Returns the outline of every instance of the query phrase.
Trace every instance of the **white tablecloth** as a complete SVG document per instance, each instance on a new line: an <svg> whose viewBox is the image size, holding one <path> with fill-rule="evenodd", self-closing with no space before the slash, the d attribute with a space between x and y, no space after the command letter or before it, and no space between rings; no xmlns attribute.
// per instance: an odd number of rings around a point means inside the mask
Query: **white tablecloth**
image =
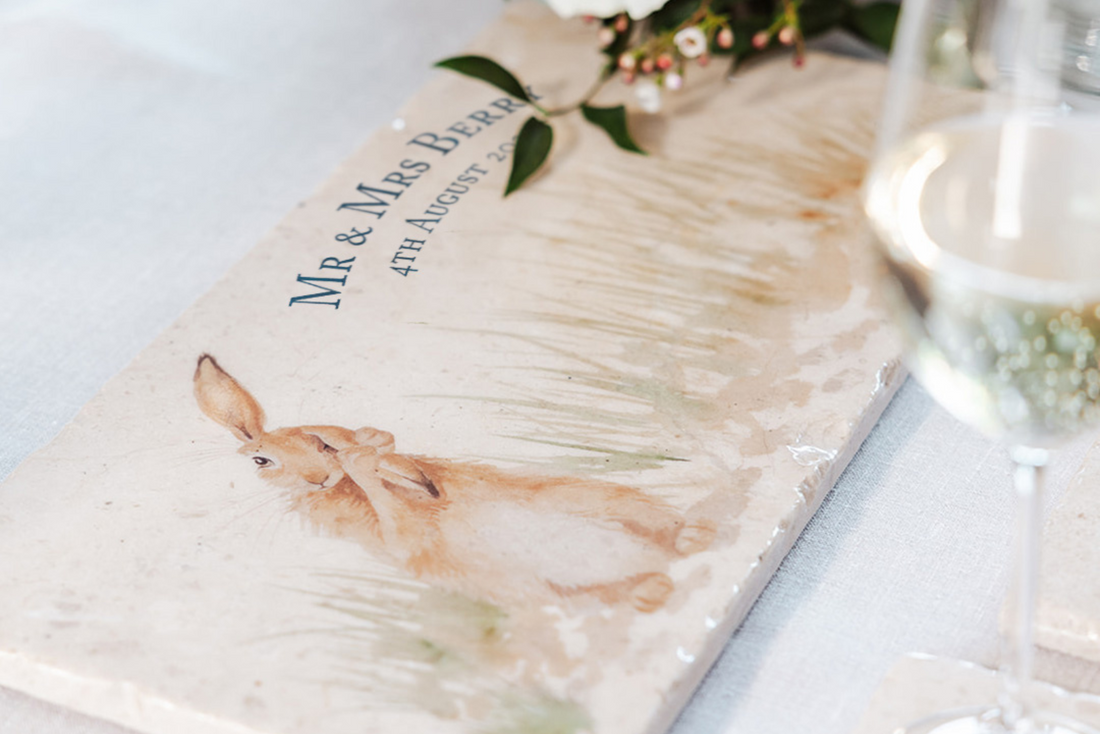
<svg viewBox="0 0 1100 734"><path fill-rule="evenodd" d="M431 61L456 52L500 11L500 0L404 0L176 0L5 0L0 9L0 477L49 440L97 391L316 185L429 77ZM675 726L675 734L845 734L853 728L880 678L899 655L914 650L986 661L993 659L1011 513L1008 461L1000 450L957 424L911 382L903 388ZM106 734L120 730L0 689L0 734ZM1062 487L1083 452L1078 445L1052 470L1052 488Z"/></svg>

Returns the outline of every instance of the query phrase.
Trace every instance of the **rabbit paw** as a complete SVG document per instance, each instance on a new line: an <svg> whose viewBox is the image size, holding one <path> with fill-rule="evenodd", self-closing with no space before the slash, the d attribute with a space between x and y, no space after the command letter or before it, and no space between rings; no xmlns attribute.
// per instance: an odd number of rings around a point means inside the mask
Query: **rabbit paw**
<svg viewBox="0 0 1100 734"><path fill-rule="evenodd" d="M716 534L716 528L710 520L696 519L683 527L677 535L675 542L675 550L682 555L690 555L707 549L713 541Z"/></svg>
<svg viewBox="0 0 1100 734"><path fill-rule="evenodd" d="M636 610L645 613L651 613L659 609L663 606L674 589L673 581L665 573L652 573L642 577L631 589L631 603Z"/></svg>
<svg viewBox="0 0 1100 734"><path fill-rule="evenodd" d="M368 427L364 427L355 431L354 435L356 443L360 446L367 446L372 447L376 450L378 454L387 454L395 452L395 442L393 434L385 431Z"/></svg>

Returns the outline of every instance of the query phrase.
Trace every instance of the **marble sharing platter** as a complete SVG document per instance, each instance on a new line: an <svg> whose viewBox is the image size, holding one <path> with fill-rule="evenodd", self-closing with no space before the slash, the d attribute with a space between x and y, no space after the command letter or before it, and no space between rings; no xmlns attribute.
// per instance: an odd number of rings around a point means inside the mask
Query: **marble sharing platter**
<svg viewBox="0 0 1100 734"><path fill-rule="evenodd" d="M151 734L325 734L549 731L633 734L663 731L745 614L899 385L898 347L874 299L873 267L857 199L885 74L880 66L813 55L801 72L784 60L757 65L728 84L717 67L694 76L660 116L630 115L646 157L625 153L575 115L558 119L551 167L515 195L502 199L515 135L531 110L482 83L442 71L400 111L401 124L379 131L304 203L92 400L54 442L31 457L0 488L0 684ZM538 4L518 2L475 45L517 72L550 106L572 102L602 64L584 24L559 22ZM629 100L630 90L613 85L598 104Z"/></svg>
<svg viewBox="0 0 1100 734"><path fill-rule="evenodd" d="M999 673L975 664L930 656L908 656L900 660L887 675L874 697L860 724L853 734L890 734L933 713L976 706L993 705L997 699L1000 684ZM1039 683L1033 689L1034 702L1042 710L1071 718L1093 727L1100 727L1100 696L1072 693L1050 685Z"/></svg>
<svg viewBox="0 0 1100 734"><path fill-rule="evenodd" d="M1044 528L1040 585L1040 598L1036 624L1036 640L1041 647L1100 665L1100 539L1100 444L1095 444L1089 451L1077 473Z"/></svg>

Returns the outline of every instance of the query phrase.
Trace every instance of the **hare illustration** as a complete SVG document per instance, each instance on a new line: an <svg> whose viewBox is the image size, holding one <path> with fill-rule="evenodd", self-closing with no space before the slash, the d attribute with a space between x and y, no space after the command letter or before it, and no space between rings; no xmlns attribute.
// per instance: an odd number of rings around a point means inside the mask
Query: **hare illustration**
<svg viewBox="0 0 1100 734"><path fill-rule="evenodd" d="M689 523L675 509L630 487L583 478L542 476L503 470L486 465L396 454L393 434L373 428L350 429L323 425L265 429L265 415L257 400L206 353L199 358L194 378L195 397L202 412L242 441L239 452L254 461L261 479L288 490L292 508L305 515L313 525L337 537L351 539L421 580L501 603L557 603L582 596L609 604L628 603L642 613L662 608L675 588L666 570L674 558L704 550L713 540L716 528L705 519Z"/></svg>

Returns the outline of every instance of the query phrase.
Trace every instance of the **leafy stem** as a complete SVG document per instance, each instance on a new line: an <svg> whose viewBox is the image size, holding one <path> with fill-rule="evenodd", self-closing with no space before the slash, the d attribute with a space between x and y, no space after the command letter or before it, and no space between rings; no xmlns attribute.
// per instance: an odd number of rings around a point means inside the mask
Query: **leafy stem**
<svg viewBox="0 0 1100 734"><path fill-rule="evenodd" d="M505 191L505 196L514 192L547 161L553 141L553 131L547 120L580 110L588 122L605 130L615 144L627 151L644 154L643 150L635 143L627 128L625 107L621 105L607 108L593 106L589 103L615 73L614 68L605 68L580 101L565 107L548 109L538 104L525 87L515 76L490 58L468 55L441 60L436 65L485 82L532 106L542 116L533 116L526 121L517 136L511 172Z"/></svg>
<svg viewBox="0 0 1100 734"><path fill-rule="evenodd" d="M651 75L656 86L675 90L681 86L689 61L704 65L714 56L732 56L731 73L744 60L774 48L793 47L795 66L802 66L806 40L838 26L888 52L898 15L898 4L887 0L668 0L641 23L635 23L625 12L600 20L597 37L606 60L595 82L576 103L556 108L543 107L513 74L488 57L469 55L449 58L435 64L494 86L530 106L537 113L526 121L518 135L505 196L513 192L541 168L548 158L553 141L552 119L579 111L585 121L603 129L615 145L629 152L646 154L629 133L625 106L599 107L590 104L609 80L617 75L627 85L640 76Z"/></svg>
<svg viewBox="0 0 1100 734"><path fill-rule="evenodd" d="M547 117L556 117L580 110L588 104L599 92L610 79L614 76L614 72L604 70L579 101L571 105L565 107L548 110L536 106L537 110Z"/></svg>

